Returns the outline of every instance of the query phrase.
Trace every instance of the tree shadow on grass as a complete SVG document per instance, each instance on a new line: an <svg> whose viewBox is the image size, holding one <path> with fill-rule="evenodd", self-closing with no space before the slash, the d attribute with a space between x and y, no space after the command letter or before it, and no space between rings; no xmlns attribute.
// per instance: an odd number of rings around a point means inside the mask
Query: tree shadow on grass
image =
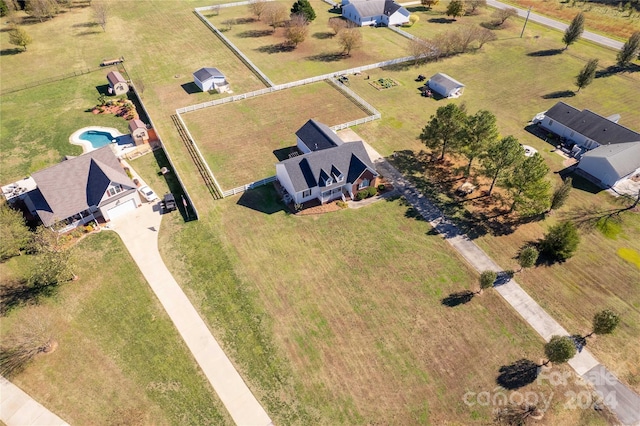
<svg viewBox="0 0 640 426"><path fill-rule="evenodd" d="M312 35L312 37L313 37L320 40L330 39L334 37L334 33L330 32L317 32Z"/></svg>
<svg viewBox="0 0 640 426"><path fill-rule="evenodd" d="M78 23L71 26L74 28L92 28L97 26L99 25L95 22L86 22L82 23Z"/></svg>
<svg viewBox="0 0 640 426"><path fill-rule="evenodd" d="M457 19L447 18L432 18L427 21L431 23L444 24L451 24L457 21L455 20Z"/></svg>
<svg viewBox="0 0 640 426"><path fill-rule="evenodd" d="M189 95L201 92L203 91L194 83L196 82L189 82L181 85L182 89Z"/></svg>
<svg viewBox="0 0 640 426"><path fill-rule="evenodd" d="M538 376L540 370L540 366L532 361L527 359L520 359L512 364L501 367L499 371L500 373L496 379L496 383L506 389L512 390L520 388L534 382Z"/></svg>
<svg viewBox="0 0 640 426"><path fill-rule="evenodd" d="M543 50L527 53L527 56L534 57L543 57L554 56L560 54L565 50L563 49L546 49L548 50Z"/></svg>
<svg viewBox="0 0 640 426"><path fill-rule="evenodd" d="M574 91L570 90L565 90L563 91L559 91L551 92L541 96L544 99L555 99L573 97L577 94Z"/></svg>
<svg viewBox="0 0 640 426"><path fill-rule="evenodd" d="M23 49L17 48L10 48L8 49L4 49L0 50L0 56L4 56L15 55L23 52Z"/></svg>
<svg viewBox="0 0 640 426"><path fill-rule="evenodd" d="M387 71L405 71L410 69L414 65L413 61L409 62L404 62L381 67L382 70Z"/></svg>
<svg viewBox="0 0 640 426"><path fill-rule="evenodd" d="M0 289L0 316L6 315L12 309L24 305L38 302L43 297L49 297L55 294L58 286L54 284L48 285L30 285L26 279L12 282L5 282Z"/></svg>
<svg viewBox="0 0 640 426"><path fill-rule="evenodd" d="M274 44L270 45L262 46L256 49L258 51L262 53L274 54L293 51L296 47L283 43Z"/></svg>
<svg viewBox="0 0 640 426"><path fill-rule="evenodd" d="M279 201L277 193L272 183L267 185L263 186L243 192L238 201L237 204L265 214L271 214L285 210L285 206Z"/></svg>
<svg viewBox="0 0 640 426"><path fill-rule="evenodd" d="M236 35L241 38L256 38L268 36L273 34L274 33L270 30L249 30L241 32Z"/></svg>
<svg viewBox="0 0 640 426"><path fill-rule="evenodd" d="M311 61L320 62L335 62L343 60L345 57L342 52L338 52L336 53L325 53L309 56L304 59L306 59Z"/></svg>
<svg viewBox="0 0 640 426"><path fill-rule="evenodd" d="M627 67L623 68L616 65L613 65L601 70L596 70L595 78L603 78L611 76L617 74L640 72L640 66L633 64L629 64Z"/></svg>
<svg viewBox="0 0 640 426"><path fill-rule="evenodd" d="M253 17L245 17L243 18L235 18L235 23L238 24L248 24L253 23L257 21L257 18Z"/></svg>
<svg viewBox="0 0 640 426"><path fill-rule="evenodd" d="M475 293L469 290L464 290L466 291L457 292L449 294L449 295L441 300L441 304L448 307L454 307L468 303L473 299Z"/></svg>
<svg viewBox="0 0 640 426"><path fill-rule="evenodd" d="M83 36L96 34L100 34L103 32L101 31L83 31L76 34L74 35L77 36Z"/></svg>

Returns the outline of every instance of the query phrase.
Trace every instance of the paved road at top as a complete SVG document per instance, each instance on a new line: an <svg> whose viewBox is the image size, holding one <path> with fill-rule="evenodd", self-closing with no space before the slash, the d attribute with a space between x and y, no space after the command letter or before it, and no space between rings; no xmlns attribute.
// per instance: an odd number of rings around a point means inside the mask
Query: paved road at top
<svg viewBox="0 0 640 426"><path fill-rule="evenodd" d="M624 46L622 42L597 34L587 31L583 31L582 38L613 49L620 50ZM568 24L534 13L533 8L528 20L562 31L565 31L568 26ZM492 7L500 9L513 8L517 10L519 16L525 18L527 14L527 10L508 5L495 0L487 0L487 4Z"/></svg>
<svg viewBox="0 0 640 426"><path fill-rule="evenodd" d="M612 49L620 50L624 46L622 42L597 34L587 31L583 31L582 38ZM568 24L537 14L532 11L529 17L530 21L538 23L563 32L568 26ZM526 18L528 10L516 7L494 0L487 0L487 4L492 7L500 9L511 8L515 9L520 17ZM402 6L407 6L420 5L421 1L412 1L401 3ZM562 42L560 38L558 42Z"/></svg>

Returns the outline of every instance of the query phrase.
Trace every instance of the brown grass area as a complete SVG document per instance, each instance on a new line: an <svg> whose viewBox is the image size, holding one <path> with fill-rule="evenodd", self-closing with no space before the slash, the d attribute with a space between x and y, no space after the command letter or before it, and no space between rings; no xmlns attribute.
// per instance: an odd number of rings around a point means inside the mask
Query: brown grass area
<svg viewBox="0 0 640 426"><path fill-rule="evenodd" d="M329 83L320 82L257 97L191 112L183 115L183 119L223 189L228 189L270 176L275 174L275 163L285 158L296 144L295 133L310 117L331 126L367 116L366 112Z"/></svg>
<svg viewBox="0 0 640 426"><path fill-rule="evenodd" d="M634 11L632 17L628 17L628 12L620 12L616 6L578 1L576 7L572 7L561 0L547 0L543 1L535 0L508 0L507 3L511 3L524 8L532 7L532 11L539 14L544 15L564 21L569 22L580 12L584 12L586 20L585 26L587 30L592 30L610 35L622 40L628 39L633 32L640 30L640 20L638 12Z"/></svg>

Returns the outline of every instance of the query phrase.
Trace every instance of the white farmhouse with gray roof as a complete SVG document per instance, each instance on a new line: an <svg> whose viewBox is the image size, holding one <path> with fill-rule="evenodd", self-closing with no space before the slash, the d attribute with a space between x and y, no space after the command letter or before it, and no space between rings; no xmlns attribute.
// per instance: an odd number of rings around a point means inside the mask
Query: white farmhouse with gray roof
<svg viewBox="0 0 640 426"><path fill-rule="evenodd" d="M296 134L298 138L298 146L304 154L284 160L276 164L276 178L285 192L284 197L287 202L291 201L296 204L300 204L317 199L322 204L343 197L353 198L358 191L376 185L379 177L362 141L344 143L328 126L310 119Z"/></svg>
<svg viewBox="0 0 640 426"><path fill-rule="evenodd" d="M79 156L71 158L60 163L32 174L32 178L35 182L36 188L28 192L23 200L33 215L37 215L45 226L66 230L85 224L101 216L108 221L135 209L141 205L140 199L135 185L128 176L109 145Z"/></svg>
<svg viewBox="0 0 640 426"><path fill-rule="evenodd" d="M586 109L581 111L563 102L559 102L549 110L539 114L534 118L533 122L546 130L555 134L574 145L572 152L579 158L578 171L596 183L604 187L611 187L621 180L629 176L640 173L640 134L621 125L609 118L606 118Z"/></svg>
<svg viewBox="0 0 640 426"><path fill-rule="evenodd" d="M342 0L342 16L360 26L382 25L389 26L395 26L404 24L409 22L410 12L399 4L392 0Z"/></svg>

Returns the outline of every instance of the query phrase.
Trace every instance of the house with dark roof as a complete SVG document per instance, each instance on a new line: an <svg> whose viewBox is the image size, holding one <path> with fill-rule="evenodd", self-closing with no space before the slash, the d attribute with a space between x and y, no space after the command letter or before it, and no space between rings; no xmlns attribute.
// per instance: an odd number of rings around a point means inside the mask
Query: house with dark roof
<svg viewBox="0 0 640 426"><path fill-rule="evenodd" d="M33 173L31 177L35 183L35 188L28 192L24 198L24 202L33 215L37 215L45 226L55 228L64 232L87 223L101 216L108 221L134 210L141 205L136 186L128 176L109 145L76 157L72 158L45 169Z"/></svg>
<svg viewBox="0 0 640 426"><path fill-rule="evenodd" d="M208 91L215 91L219 93L230 92L230 87L223 73L216 68L208 67L200 69L193 73L194 82L203 92Z"/></svg>
<svg viewBox="0 0 640 426"><path fill-rule="evenodd" d="M376 25L395 26L404 24L409 22L410 12L399 4L392 0L342 0L342 16L360 26L371 26Z"/></svg>
<svg viewBox="0 0 640 426"><path fill-rule="evenodd" d="M558 136L572 145L572 152L580 161L577 167L578 171L594 182L604 187L612 187L619 181L629 176L640 172L640 134L617 123L618 115L606 118L586 109L581 111L563 102L558 102L549 110L539 114L534 118L533 123Z"/></svg>
<svg viewBox="0 0 640 426"><path fill-rule="evenodd" d="M126 94L129 90L129 86L127 81L122 75L122 74L117 71L112 71L107 74L107 79L109 84L110 94L119 95Z"/></svg>
<svg viewBox="0 0 640 426"><path fill-rule="evenodd" d="M347 197L354 198L357 192L370 186L376 186L379 177L362 141L343 143L333 131L323 124L310 120L296 133L299 141L302 135L302 145L308 149L301 155L284 160L276 164L276 178L285 192L284 197L285 201L299 204L316 199L322 204L340 198Z"/></svg>
<svg viewBox="0 0 640 426"><path fill-rule="evenodd" d="M427 85L429 88L442 96L446 98L456 98L462 95L464 90L465 85L446 74L442 73L437 73L428 80Z"/></svg>

